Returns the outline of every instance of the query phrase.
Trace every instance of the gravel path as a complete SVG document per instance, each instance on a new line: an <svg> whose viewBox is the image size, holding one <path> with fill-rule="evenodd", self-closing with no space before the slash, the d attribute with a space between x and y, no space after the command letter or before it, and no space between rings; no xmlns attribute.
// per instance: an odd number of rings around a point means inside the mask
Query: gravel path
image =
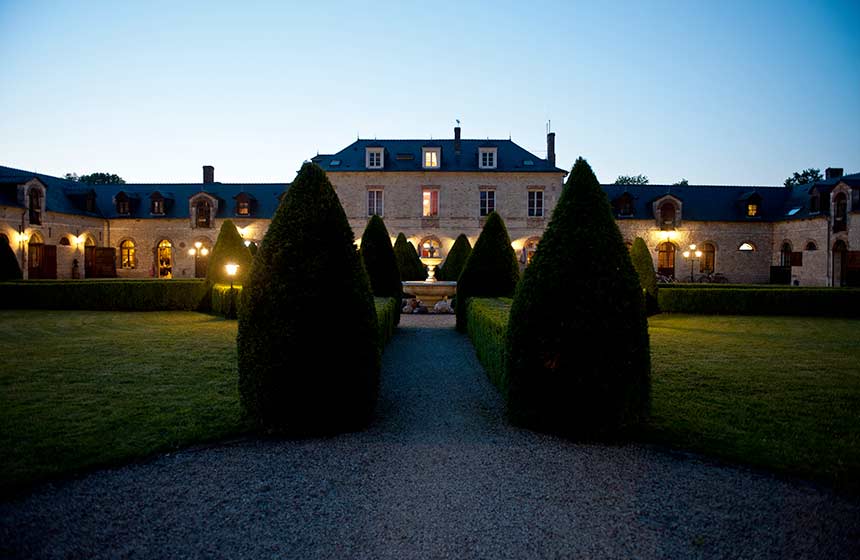
<svg viewBox="0 0 860 560"><path fill-rule="evenodd" d="M53 486L45 486L23 501L0 504L0 556L55 558L314 557L431 558L456 557L507 558L542 557L679 558L856 558L860 541L860 504L810 484L779 479L759 472L716 465L701 459L637 445L611 447L578 444L509 427L503 419L503 403L485 378L468 340L454 331L452 316L407 316L383 359L383 387L377 423L364 432L323 439L296 441L253 440L177 453Z"/></svg>

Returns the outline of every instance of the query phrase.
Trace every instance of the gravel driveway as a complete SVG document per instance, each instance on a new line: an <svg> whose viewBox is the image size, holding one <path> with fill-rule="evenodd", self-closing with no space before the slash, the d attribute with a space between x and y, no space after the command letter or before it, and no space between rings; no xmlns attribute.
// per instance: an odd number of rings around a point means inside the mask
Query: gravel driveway
<svg viewBox="0 0 860 560"><path fill-rule="evenodd" d="M323 439L295 441L250 440L208 448L193 449L52 486L44 486L23 501L0 504L0 556L54 558L315 557L430 558L459 557L504 558L545 557L654 558L856 558L860 541L860 503L804 482L775 478L760 472L714 464L700 458L637 445L614 447L577 444L508 426L503 417L503 403L485 377L467 338L454 332L452 316L406 316L384 355L382 394L377 422L364 432Z"/></svg>

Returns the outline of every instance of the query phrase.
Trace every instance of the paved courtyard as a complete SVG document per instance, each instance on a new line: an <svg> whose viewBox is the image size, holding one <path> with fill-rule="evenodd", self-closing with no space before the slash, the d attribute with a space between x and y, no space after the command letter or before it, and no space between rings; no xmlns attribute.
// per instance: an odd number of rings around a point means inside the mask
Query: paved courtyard
<svg viewBox="0 0 860 560"><path fill-rule="evenodd" d="M0 556L51 558L179 557L404 558L476 557L487 558L559 557L721 558L857 557L860 540L860 503L811 484L640 445L615 446L585 445L510 427L504 419L502 401L487 380L466 337L453 330L453 316L406 316L384 355L382 392L377 420L367 431L330 438L289 441L251 439L189 450L38 489L27 499L0 504Z"/></svg>

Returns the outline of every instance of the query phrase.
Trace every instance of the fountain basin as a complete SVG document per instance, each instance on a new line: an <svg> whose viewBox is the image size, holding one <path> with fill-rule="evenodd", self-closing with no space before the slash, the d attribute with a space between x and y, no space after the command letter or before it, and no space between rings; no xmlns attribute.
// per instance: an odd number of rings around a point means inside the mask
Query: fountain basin
<svg viewBox="0 0 860 560"><path fill-rule="evenodd" d="M439 301L447 296L450 301L456 293L457 281L404 281L402 283L404 293L411 294L420 299L425 306L431 308Z"/></svg>

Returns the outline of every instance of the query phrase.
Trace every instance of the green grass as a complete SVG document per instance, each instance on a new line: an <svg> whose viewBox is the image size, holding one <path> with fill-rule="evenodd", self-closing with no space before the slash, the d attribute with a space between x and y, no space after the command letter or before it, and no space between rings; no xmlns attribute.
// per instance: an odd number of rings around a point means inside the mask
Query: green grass
<svg viewBox="0 0 860 560"><path fill-rule="evenodd" d="M860 320L821 318L694 316L690 315L662 315L649 318L652 355L652 419L646 435L651 441L790 474L828 482L851 493L860 490Z"/></svg>
<svg viewBox="0 0 860 560"><path fill-rule="evenodd" d="M236 371L236 322L192 312L4 311L0 313L0 450L0 496L26 490L34 482L98 466L116 464L155 453L238 434L248 429L241 418Z"/></svg>

